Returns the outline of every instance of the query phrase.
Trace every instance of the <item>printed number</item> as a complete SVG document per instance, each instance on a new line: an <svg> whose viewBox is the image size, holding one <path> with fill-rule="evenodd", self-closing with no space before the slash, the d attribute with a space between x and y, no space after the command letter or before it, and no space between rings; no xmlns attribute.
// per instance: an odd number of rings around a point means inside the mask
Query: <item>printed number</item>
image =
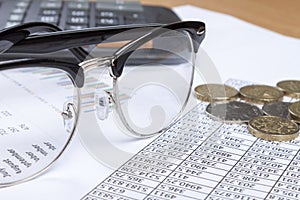
<svg viewBox="0 0 300 200"><path fill-rule="evenodd" d="M8 117L13 115L8 111L1 111L1 115L5 117Z"/></svg>
<svg viewBox="0 0 300 200"><path fill-rule="evenodd" d="M8 130L13 133L19 132L19 130L17 128L13 127L8 127Z"/></svg>
<svg viewBox="0 0 300 200"><path fill-rule="evenodd" d="M29 130L29 127L25 124L20 124L19 127L24 130Z"/></svg>
<svg viewBox="0 0 300 200"><path fill-rule="evenodd" d="M56 150L56 147L49 142L44 142L44 143L49 149L53 151Z"/></svg>
<svg viewBox="0 0 300 200"><path fill-rule="evenodd" d="M18 124L18 128L16 127L10 126L12 127L7 127L6 129L0 128L0 135L8 135L10 133L18 133L23 130L24 131L30 130L29 129L29 127L24 124L20 124L19 126Z"/></svg>
<svg viewBox="0 0 300 200"><path fill-rule="evenodd" d="M0 129L0 135L6 135L9 134L5 131L7 130L2 129Z"/></svg>

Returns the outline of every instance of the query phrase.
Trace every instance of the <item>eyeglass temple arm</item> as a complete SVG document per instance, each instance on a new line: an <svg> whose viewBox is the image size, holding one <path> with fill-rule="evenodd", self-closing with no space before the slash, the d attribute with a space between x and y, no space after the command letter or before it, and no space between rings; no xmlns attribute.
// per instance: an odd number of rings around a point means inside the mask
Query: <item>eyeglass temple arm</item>
<svg viewBox="0 0 300 200"><path fill-rule="evenodd" d="M30 53L34 54L43 53L49 53L57 51L66 49L70 49L86 45L92 45L97 44L103 42L108 38L117 34L134 29L137 29L129 34L121 34L117 37L114 37L114 40L109 40L109 42L113 42L130 40L135 39L143 35L152 29L161 26L161 25L156 24L148 25L127 25L115 27L97 28L93 28L81 30L73 31L62 31L49 33L45 33L38 35L29 36L25 39L19 42L6 51L8 53ZM86 54L82 56L87 56Z"/></svg>
<svg viewBox="0 0 300 200"><path fill-rule="evenodd" d="M88 56L88 52L87 52L82 48L80 46L97 44L102 42L106 42L107 38L118 34L118 37L113 37L109 39L109 42L121 41L137 39L138 38L145 35L146 33L150 33L152 29L163 26L160 24L150 24L146 25L144 24L142 25L127 25L111 27L99 28L100 27L74 31L60 31L52 33L47 33L36 35L29 36L8 49L7 52L10 53L30 53L34 54L49 53L65 49L70 49L79 61L83 61ZM205 24L201 22L180 22L168 25L163 27L169 29L186 28L190 31L193 38L194 48L196 52L205 35ZM129 34L119 34L125 31L131 30L136 29ZM46 24L44 23L30 23L33 24Z"/></svg>
<svg viewBox="0 0 300 200"><path fill-rule="evenodd" d="M5 30L0 31L0 53L6 52L15 45L29 36L29 35L34 34L38 32L53 32L62 31L60 28L54 25L48 23L40 22L29 22L31 23L27 23L8 28L4 29ZM81 47L77 47L69 50L75 55L75 57L80 61L81 61L85 58L88 53Z"/></svg>

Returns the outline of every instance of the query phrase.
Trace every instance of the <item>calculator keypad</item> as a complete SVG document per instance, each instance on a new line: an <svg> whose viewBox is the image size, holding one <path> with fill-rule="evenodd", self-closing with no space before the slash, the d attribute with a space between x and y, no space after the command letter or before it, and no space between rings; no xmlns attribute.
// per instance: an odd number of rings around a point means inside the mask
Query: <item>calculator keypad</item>
<svg viewBox="0 0 300 200"><path fill-rule="evenodd" d="M70 1L62 0L20 0L15 5L11 11L5 25L7 27L23 23L25 22L36 21L51 23L60 27L65 30L72 29L79 29L98 26L111 26L123 24L143 23L147 23L143 15L143 11L142 7L139 3L128 1L128 3L123 3L111 1L82 1L68 0Z"/></svg>

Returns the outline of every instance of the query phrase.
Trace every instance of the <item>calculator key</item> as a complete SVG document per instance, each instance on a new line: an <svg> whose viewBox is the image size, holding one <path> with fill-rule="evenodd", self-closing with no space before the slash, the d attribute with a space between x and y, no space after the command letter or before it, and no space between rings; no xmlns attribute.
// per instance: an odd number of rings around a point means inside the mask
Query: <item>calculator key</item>
<svg viewBox="0 0 300 200"><path fill-rule="evenodd" d="M41 9L40 11L40 15L44 16L48 16L59 15L60 13L60 11L56 9Z"/></svg>
<svg viewBox="0 0 300 200"><path fill-rule="evenodd" d="M110 11L102 11L98 12L98 17L103 18L116 18L117 16L116 12Z"/></svg>
<svg viewBox="0 0 300 200"><path fill-rule="evenodd" d="M130 19L139 19L144 17L139 13L129 13L125 15L125 18Z"/></svg>
<svg viewBox="0 0 300 200"><path fill-rule="evenodd" d="M89 15L89 11L85 10L70 10L68 11L70 16L84 17Z"/></svg>
<svg viewBox="0 0 300 200"><path fill-rule="evenodd" d="M70 24L87 24L88 22L88 18L86 17L71 17L67 19L67 23Z"/></svg>
<svg viewBox="0 0 300 200"><path fill-rule="evenodd" d="M85 10L89 10L89 2L69 2L68 4L68 8L71 9L76 9Z"/></svg>
<svg viewBox="0 0 300 200"><path fill-rule="evenodd" d="M38 19L39 21L48 23L57 24L58 22L58 16L39 16Z"/></svg>
<svg viewBox="0 0 300 200"><path fill-rule="evenodd" d="M25 1L21 1L16 3L16 7L26 8L29 4L29 2Z"/></svg>
<svg viewBox="0 0 300 200"><path fill-rule="evenodd" d="M100 18L99 20L98 18L97 24L101 26L117 25L119 24L119 21L115 18Z"/></svg>
<svg viewBox="0 0 300 200"><path fill-rule="evenodd" d="M12 13L17 14L22 14L26 12L26 8L24 7L15 7L12 11Z"/></svg>
<svg viewBox="0 0 300 200"><path fill-rule="evenodd" d="M40 6L41 8L45 8L60 9L62 6L62 2L60 1L44 1L46 2L42 2Z"/></svg>
<svg viewBox="0 0 300 200"><path fill-rule="evenodd" d="M9 16L9 20L11 21L15 21L19 22L23 20L23 14L12 14Z"/></svg>

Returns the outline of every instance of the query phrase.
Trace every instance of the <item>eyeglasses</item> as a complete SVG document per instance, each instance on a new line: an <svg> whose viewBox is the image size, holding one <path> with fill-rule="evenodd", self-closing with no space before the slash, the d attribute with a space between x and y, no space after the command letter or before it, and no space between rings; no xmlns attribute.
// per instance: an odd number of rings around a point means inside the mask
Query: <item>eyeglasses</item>
<svg viewBox="0 0 300 200"><path fill-rule="evenodd" d="M130 134L137 137L148 137L165 131L183 111L191 92L194 70L194 56L205 35L205 25L201 22L188 21L165 25L136 25L86 29L75 31L61 31L55 26L44 23L28 23L0 31L0 51L3 56L14 58L14 55L31 55L46 54L54 52L67 53L63 50L70 49L76 61L65 61L48 58L27 58L7 60L0 63L0 86L2 94L0 101L0 135L1 139L0 183L0 187L10 186L33 178L45 171L62 153L71 140L77 125L80 112L92 112L98 122L110 118L110 113L114 112L120 126ZM124 41L131 40L108 56L101 57L102 51L89 49L99 43Z"/></svg>

